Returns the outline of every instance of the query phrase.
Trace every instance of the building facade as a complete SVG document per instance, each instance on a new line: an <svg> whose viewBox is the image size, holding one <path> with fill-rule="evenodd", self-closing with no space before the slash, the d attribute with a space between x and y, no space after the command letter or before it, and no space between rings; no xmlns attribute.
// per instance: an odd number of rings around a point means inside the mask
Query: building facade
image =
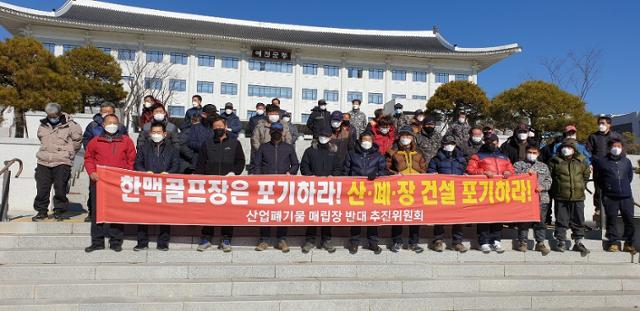
<svg viewBox="0 0 640 311"><path fill-rule="evenodd" d="M183 115L190 105L192 95L201 94L204 103L212 103L220 107L232 101L240 118L245 120L253 114L257 102L267 103L274 97L281 98L281 107L292 113L294 122L304 122L319 99L326 99L330 110L350 110L352 98L362 99L362 110L369 115L392 99L401 102L407 111L425 108L425 103L441 84L455 80L466 80L477 83L479 72L522 49L516 44L483 48L461 48L446 41L436 28L428 31L390 31L326 28L247 21L155 10L87 0L67 1L62 7L52 12L39 11L0 2L0 24L14 35L33 36L55 55L60 55L77 46L93 45L116 58L123 67L123 81L128 82L142 63L147 68L166 66L170 73L159 78L153 74L137 79L150 93L155 90L171 91L166 103L173 116Z"/></svg>
<svg viewBox="0 0 640 311"><path fill-rule="evenodd" d="M627 132L632 133L635 137L635 142L640 144L640 112L626 113L628 114L616 115L612 116L612 125L615 130L621 133Z"/></svg>

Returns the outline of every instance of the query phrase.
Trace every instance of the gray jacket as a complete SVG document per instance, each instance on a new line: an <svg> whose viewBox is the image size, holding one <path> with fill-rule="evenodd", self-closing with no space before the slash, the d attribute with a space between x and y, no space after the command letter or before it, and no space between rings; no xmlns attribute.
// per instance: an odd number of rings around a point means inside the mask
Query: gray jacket
<svg viewBox="0 0 640 311"><path fill-rule="evenodd" d="M540 199L540 203L545 204L550 203L550 197L548 193L551 188L552 184L552 179L550 171L548 167L545 163L538 161L531 163L527 161L519 161L514 164L515 174L527 174L531 170L537 173L538 177L538 187Z"/></svg>

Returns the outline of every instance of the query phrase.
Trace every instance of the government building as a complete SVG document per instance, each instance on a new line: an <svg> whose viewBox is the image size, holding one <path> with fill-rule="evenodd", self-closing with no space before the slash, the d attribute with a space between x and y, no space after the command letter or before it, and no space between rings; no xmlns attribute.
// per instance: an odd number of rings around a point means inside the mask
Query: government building
<svg viewBox="0 0 640 311"><path fill-rule="evenodd" d="M164 66L169 74L160 77L156 74L139 78L139 84L150 92L162 90L172 94L166 103L172 116L182 116L191 104L191 95L200 94L205 104L212 103L220 107L231 101L240 117L244 121L253 114L257 102L268 103L273 96L281 99L281 107L292 113L293 123L305 122L318 99L326 99L330 110L350 111L351 99L362 99L362 110L372 117L374 111L392 101L403 103L405 111L425 108L425 103L441 84L456 80L466 80L477 83L479 72L522 49L518 44L478 48L464 48L448 42L436 28L424 31L395 31L328 28L250 21L172 12L86 0L66 1L62 7L50 12L31 9L0 2L0 24L15 36L31 36L41 41L48 50L58 56L80 45L94 45L118 60L123 68L123 80L127 90L135 68Z"/></svg>

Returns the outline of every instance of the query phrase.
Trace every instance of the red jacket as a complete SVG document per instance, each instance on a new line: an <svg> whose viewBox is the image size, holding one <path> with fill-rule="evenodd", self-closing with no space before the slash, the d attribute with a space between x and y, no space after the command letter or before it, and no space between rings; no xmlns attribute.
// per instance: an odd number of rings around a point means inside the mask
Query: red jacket
<svg viewBox="0 0 640 311"><path fill-rule="evenodd" d="M98 165L100 165L133 170L136 154L136 150L133 141L126 135L121 135L110 137L103 135L91 140L87 146L85 153L85 166L86 170L89 175L96 171Z"/></svg>
<svg viewBox="0 0 640 311"><path fill-rule="evenodd" d="M496 175L503 175L507 170L512 174L516 173L508 157L504 155L498 150L492 153L487 150L485 150L483 145L477 154L473 155L470 159L466 170L469 175L482 175L488 172L492 172Z"/></svg>
<svg viewBox="0 0 640 311"><path fill-rule="evenodd" d="M379 132L378 124L372 126L372 130L374 135L374 141L378 146L380 154L384 156L387 152L393 146L395 135L395 130L393 126L390 126L389 131L387 135L385 135Z"/></svg>

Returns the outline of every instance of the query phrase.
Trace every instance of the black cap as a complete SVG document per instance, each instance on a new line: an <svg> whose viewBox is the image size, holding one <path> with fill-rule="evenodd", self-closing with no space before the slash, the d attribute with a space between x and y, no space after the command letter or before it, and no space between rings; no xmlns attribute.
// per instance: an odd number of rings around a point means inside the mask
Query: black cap
<svg viewBox="0 0 640 311"><path fill-rule="evenodd" d="M332 130L328 127L324 127L318 132L319 136L330 137L332 136Z"/></svg>
<svg viewBox="0 0 640 311"><path fill-rule="evenodd" d="M343 119L343 113L339 111L333 111L330 116L330 120L333 121L342 121Z"/></svg>
<svg viewBox="0 0 640 311"><path fill-rule="evenodd" d="M426 117L422 122L423 126L427 125L431 125L435 126L436 124L436 122L434 118L430 116Z"/></svg>
<svg viewBox="0 0 640 311"><path fill-rule="evenodd" d="M394 109L402 109L403 107L404 106L400 103L396 103L394 106Z"/></svg>
<svg viewBox="0 0 640 311"><path fill-rule="evenodd" d="M442 138L441 142L444 146L444 144L456 143L456 142L455 138L451 135L446 135Z"/></svg>
<svg viewBox="0 0 640 311"><path fill-rule="evenodd" d="M202 108L202 112L207 114L210 115L216 114L218 111L216 106L212 104L207 104Z"/></svg>
<svg viewBox="0 0 640 311"><path fill-rule="evenodd" d="M490 143L495 141L499 141L499 139L497 135L492 133L484 136L484 142L486 143Z"/></svg>
<svg viewBox="0 0 640 311"><path fill-rule="evenodd" d="M399 129L398 134L399 135L405 134L414 135L412 127L408 125L404 125L406 126L403 126Z"/></svg>
<svg viewBox="0 0 640 311"><path fill-rule="evenodd" d="M414 114L415 115L419 115L424 114L424 111L421 109L419 109L415 111Z"/></svg>
<svg viewBox="0 0 640 311"><path fill-rule="evenodd" d="M233 109L233 104L231 102L227 102L226 104L225 102L225 109Z"/></svg>
<svg viewBox="0 0 640 311"><path fill-rule="evenodd" d="M327 104L325 100L324 99L320 99L319 101L318 99L318 106L325 105Z"/></svg>
<svg viewBox="0 0 640 311"><path fill-rule="evenodd" d="M365 130L362 134L361 133L359 137L361 141L362 137L367 136L371 137L375 137L374 133L369 130Z"/></svg>
<svg viewBox="0 0 640 311"><path fill-rule="evenodd" d="M264 103L260 102L259 101L256 105L256 108L262 107L266 107Z"/></svg>

